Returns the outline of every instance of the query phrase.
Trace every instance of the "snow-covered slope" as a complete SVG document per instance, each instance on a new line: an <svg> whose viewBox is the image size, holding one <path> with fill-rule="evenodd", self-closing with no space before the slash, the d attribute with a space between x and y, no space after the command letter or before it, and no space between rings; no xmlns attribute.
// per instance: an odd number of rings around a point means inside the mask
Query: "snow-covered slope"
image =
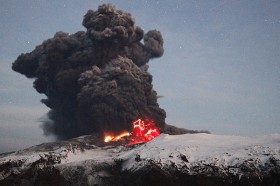
<svg viewBox="0 0 280 186"><path fill-rule="evenodd" d="M99 185L181 185L187 184L196 185L280 185L280 134L254 137L225 136L209 134L196 134L174 135L163 134L150 142L145 144L129 147L121 145L117 146L104 146L96 142L96 139L89 136L84 136L67 141L54 143L47 143L36 146L20 151L12 153L0 155L0 184L11 185L15 184L20 185Z"/></svg>

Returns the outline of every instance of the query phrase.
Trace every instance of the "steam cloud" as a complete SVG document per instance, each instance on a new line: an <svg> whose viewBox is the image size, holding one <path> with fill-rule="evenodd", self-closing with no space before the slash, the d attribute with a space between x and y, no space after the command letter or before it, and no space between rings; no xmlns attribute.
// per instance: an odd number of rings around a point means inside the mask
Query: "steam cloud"
<svg viewBox="0 0 280 186"><path fill-rule="evenodd" d="M12 66L13 70L22 74L29 78L35 78L34 87L38 92L46 95L47 99L40 100L51 109L48 114L49 120L44 122L43 129L46 135L53 134L59 139L66 139L95 132L102 133L105 131L113 131L120 132L124 130L130 130L132 121L140 117L144 118L147 117L152 118L160 129L164 130L166 114L164 110L160 108L157 102L157 93L153 90L152 83L152 76L147 72L148 66L146 65L151 58L159 57L163 55L163 39L159 31L153 30L146 33L139 27L134 25L134 21L130 14L117 9L113 6L109 4L105 4L98 7L96 11L90 10L84 15L83 24L87 28L87 32L81 31L71 35L64 32L57 32L54 37L45 41L31 52L19 56Z"/></svg>

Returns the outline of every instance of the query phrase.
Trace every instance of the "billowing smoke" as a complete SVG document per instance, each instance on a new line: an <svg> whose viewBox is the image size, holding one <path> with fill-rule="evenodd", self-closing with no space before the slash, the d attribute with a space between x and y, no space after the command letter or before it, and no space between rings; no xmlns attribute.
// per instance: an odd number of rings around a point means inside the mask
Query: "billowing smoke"
<svg viewBox="0 0 280 186"><path fill-rule="evenodd" d="M130 14L117 9L113 6L109 4L100 5L97 11L89 10L84 17L83 24L87 28L87 32L81 31L71 35L64 32L57 32L54 37L45 41L31 52L19 56L12 66L13 70L22 74L29 78L35 78L34 87L38 92L46 95L48 98L41 101L52 110L48 113L49 120L44 122L43 128L46 135L51 134L55 135L59 139L65 139L95 132L102 133L105 131L113 131L120 132L124 130L130 130L132 121L138 118L152 118L160 129L164 129L166 115L164 110L160 108L157 102L157 93L153 90L152 83L152 76L147 72L148 66L146 65L151 58L160 57L163 53L163 40L159 31L153 30L146 33L139 27L135 26L134 21Z"/></svg>

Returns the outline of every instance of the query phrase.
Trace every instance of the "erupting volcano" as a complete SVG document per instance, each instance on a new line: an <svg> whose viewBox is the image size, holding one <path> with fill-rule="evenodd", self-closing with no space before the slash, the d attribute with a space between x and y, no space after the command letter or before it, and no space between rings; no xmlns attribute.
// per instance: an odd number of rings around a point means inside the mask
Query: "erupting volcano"
<svg viewBox="0 0 280 186"><path fill-rule="evenodd" d="M46 135L53 135L60 139L67 139L93 133L102 136L104 131L111 131L115 134L119 134L124 131L132 131L123 134L119 137L110 136L105 139L113 141L125 136L129 138L131 144L149 141L158 135L165 127L166 112L159 107L157 94L152 85L152 77L148 70L147 64L150 59L162 56L164 51L163 46L163 39L160 32L156 30L152 30L145 33L140 27L136 26L134 20L129 13L117 9L108 3L98 7L96 11L90 10L86 13L82 22L86 30L71 34L60 31L37 47L31 53L21 54L13 64L12 69L30 78L34 78L34 88L40 93L45 94L47 98L41 101L50 109L48 116L49 120L44 121L42 127ZM139 120L133 121L137 118L152 118L146 121Z"/></svg>
<svg viewBox="0 0 280 186"><path fill-rule="evenodd" d="M133 145L141 143L145 143L150 141L156 137L160 135L160 131L158 127L155 124L153 120L146 119L145 121L141 119L137 119L137 120L133 122L133 131L131 132L124 132L118 135L105 135L105 137L104 142L108 142L115 141L124 140L124 138L127 138L129 142L128 145Z"/></svg>

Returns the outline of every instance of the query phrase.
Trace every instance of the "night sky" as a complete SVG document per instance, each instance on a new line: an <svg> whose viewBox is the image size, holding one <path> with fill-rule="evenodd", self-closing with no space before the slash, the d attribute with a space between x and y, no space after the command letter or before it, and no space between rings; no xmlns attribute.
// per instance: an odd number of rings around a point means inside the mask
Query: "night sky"
<svg viewBox="0 0 280 186"><path fill-rule="evenodd" d="M214 134L251 136L275 133L280 133L280 31L280 1L276 0L240 1L215 0L211 1L172 0L150 1L126 1L122 0L110 1L94 1L62 0L58 1L28 0L12 0L8 1L0 0L0 65L0 152L15 150L52 140L44 136L40 124L49 108L39 102L44 96L36 92L31 85L33 81L11 70L11 65L19 54L29 52L45 40L52 37L58 31L63 31L71 34L85 29L82 25L82 19L88 9L97 9L98 5L105 3L111 3L119 9L130 12L135 19L137 25L141 27L146 31L153 29L159 30L163 34L165 52L163 57L149 61L149 71L153 76L153 87L162 98L159 99L160 106L167 112L166 123L181 127L196 130L208 130Z"/></svg>

